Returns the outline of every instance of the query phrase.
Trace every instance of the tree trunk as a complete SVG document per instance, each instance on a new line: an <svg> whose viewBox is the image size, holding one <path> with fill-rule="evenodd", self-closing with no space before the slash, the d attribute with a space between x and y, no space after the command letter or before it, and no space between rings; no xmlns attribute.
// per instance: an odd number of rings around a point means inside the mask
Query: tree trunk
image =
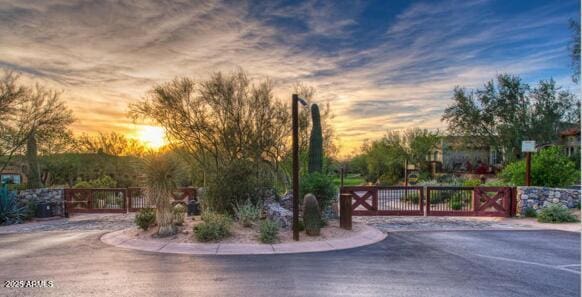
<svg viewBox="0 0 582 297"><path fill-rule="evenodd" d="M161 237L173 235L175 234L175 227L173 223L173 219L172 210L170 207L164 207L160 208L156 208L156 217L159 229L158 230L158 235Z"/></svg>
<svg viewBox="0 0 582 297"><path fill-rule="evenodd" d="M40 174L40 170L38 160L37 149L36 134L33 130L29 135L27 139L27 144L26 157L28 165L28 188L41 188L42 184Z"/></svg>

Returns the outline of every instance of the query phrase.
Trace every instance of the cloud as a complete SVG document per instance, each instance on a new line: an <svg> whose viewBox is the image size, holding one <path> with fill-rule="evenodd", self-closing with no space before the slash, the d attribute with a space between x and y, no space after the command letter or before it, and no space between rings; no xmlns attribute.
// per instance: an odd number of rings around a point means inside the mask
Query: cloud
<svg viewBox="0 0 582 297"><path fill-rule="evenodd" d="M579 15L580 8L576 1L528 6L518 11L503 10L500 3L487 1L438 1L416 2L399 7L382 4L374 8L364 2L342 3L323 1L307 1L299 3L266 2L180 1L0 1L0 66L22 72L26 77L62 90L79 120L74 128L82 132L117 130L133 134L135 127L125 115L127 104L139 99L154 85L179 76L190 76L204 80L214 71L230 71L240 66L256 78L270 77L277 85L277 95L287 101L293 84L302 81L319 89L317 101L330 102L335 116L333 124L346 152L359 146L364 138L380 137L387 129L413 127L441 128L440 115L449 102L452 89L457 85L478 87L499 73L508 72L537 80L547 77L549 72L563 79L568 77L568 18ZM387 11L386 15L378 13L375 18L370 15L378 11Z"/></svg>

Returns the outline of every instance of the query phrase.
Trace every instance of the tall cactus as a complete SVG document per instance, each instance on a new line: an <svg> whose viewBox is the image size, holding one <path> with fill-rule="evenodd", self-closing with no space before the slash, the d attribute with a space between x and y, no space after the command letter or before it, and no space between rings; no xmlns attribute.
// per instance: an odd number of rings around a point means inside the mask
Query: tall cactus
<svg viewBox="0 0 582 297"><path fill-rule="evenodd" d="M317 104L313 104L311 107L312 125L311 136L310 134L309 154L308 173L321 172L323 165L323 139L321 122L319 108Z"/></svg>

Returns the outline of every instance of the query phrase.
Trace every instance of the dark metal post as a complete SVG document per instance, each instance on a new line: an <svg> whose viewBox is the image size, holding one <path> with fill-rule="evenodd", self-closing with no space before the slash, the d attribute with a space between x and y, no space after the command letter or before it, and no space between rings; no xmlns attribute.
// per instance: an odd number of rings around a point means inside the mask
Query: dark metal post
<svg viewBox="0 0 582 297"><path fill-rule="evenodd" d="M526 175L525 180L526 186L530 186L531 184L531 152L526 152Z"/></svg>
<svg viewBox="0 0 582 297"><path fill-rule="evenodd" d="M405 167L404 171L405 179L405 186L408 186L408 161L406 158L405 163Z"/></svg>
<svg viewBox="0 0 582 297"><path fill-rule="evenodd" d="M292 178L293 194L293 238L295 241L299 241L299 184L299 156L298 133L298 102L299 98L297 94L292 94L292 146L293 168Z"/></svg>
<svg viewBox="0 0 582 297"><path fill-rule="evenodd" d="M352 195L348 193L344 193L340 194L340 227L347 230L351 230L352 228Z"/></svg>

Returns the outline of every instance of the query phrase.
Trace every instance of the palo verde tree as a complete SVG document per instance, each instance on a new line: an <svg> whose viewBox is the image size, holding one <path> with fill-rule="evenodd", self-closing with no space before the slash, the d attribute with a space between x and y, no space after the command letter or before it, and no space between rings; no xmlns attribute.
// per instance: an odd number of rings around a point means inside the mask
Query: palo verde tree
<svg viewBox="0 0 582 297"><path fill-rule="evenodd" d="M308 157L309 155L308 170L309 173L318 172L322 172L323 162L323 139L321 123L319 108L317 104L312 104L311 108L312 124L309 147L309 150Z"/></svg>
<svg viewBox="0 0 582 297"><path fill-rule="evenodd" d="M91 136L84 134L76 139L76 147L80 152L89 153L101 153L114 156L141 156L145 154L147 150L140 142L134 139L128 138L121 134L114 132L106 133L100 132L95 136Z"/></svg>
<svg viewBox="0 0 582 297"><path fill-rule="evenodd" d="M4 119L2 126L3 142L4 147L10 147L8 155L3 165L2 169L9 163L12 156L24 147L26 152L26 158L28 165L28 173L29 187L35 188L42 186L38 159L38 143L47 141L63 133L68 133L67 127L74 121L71 110L67 108L64 102L60 97L60 93L43 87L39 85L33 87L17 86L18 76L9 73L4 77L1 97L13 98L13 100L3 100L4 104L8 103L9 113L3 115Z"/></svg>
<svg viewBox="0 0 582 297"><path fill-rule="evenodd" d="M557 139L560 130L573 124L580 123L579 101L571 92L560 90L553 80L540 81L538 85L533 89L516 76L501 74L494 80L487 82L482 89L471 91L458 87L454 88L453 102L445 111L442 119L447 122L449 131L453 134L469 136L465 138L483 142L505 151L506 162L520 157L520 146L522 140L535 140L539 143L549 143Z"/></svg>
<svg viewBox="0 0 582 297"><path fill-rule="evenodd" d="M209 80L199 81L189 78L180 78L154 87L143 101L131 106L131 114L135 119L144 118L152 121L164 128L172 145L181 148L189 154L206 173L209 189L204 205L217 211L229 211L233 202L258 198L254 191L271 183L279 161L286 152L290 128L290 119L288 106L275 99L272 92L273 87L271 82L267 80L254 84L245 73L241 70L230 74L215 73ZM232 186L238 184L242 187L239 192Z"/></svg>

